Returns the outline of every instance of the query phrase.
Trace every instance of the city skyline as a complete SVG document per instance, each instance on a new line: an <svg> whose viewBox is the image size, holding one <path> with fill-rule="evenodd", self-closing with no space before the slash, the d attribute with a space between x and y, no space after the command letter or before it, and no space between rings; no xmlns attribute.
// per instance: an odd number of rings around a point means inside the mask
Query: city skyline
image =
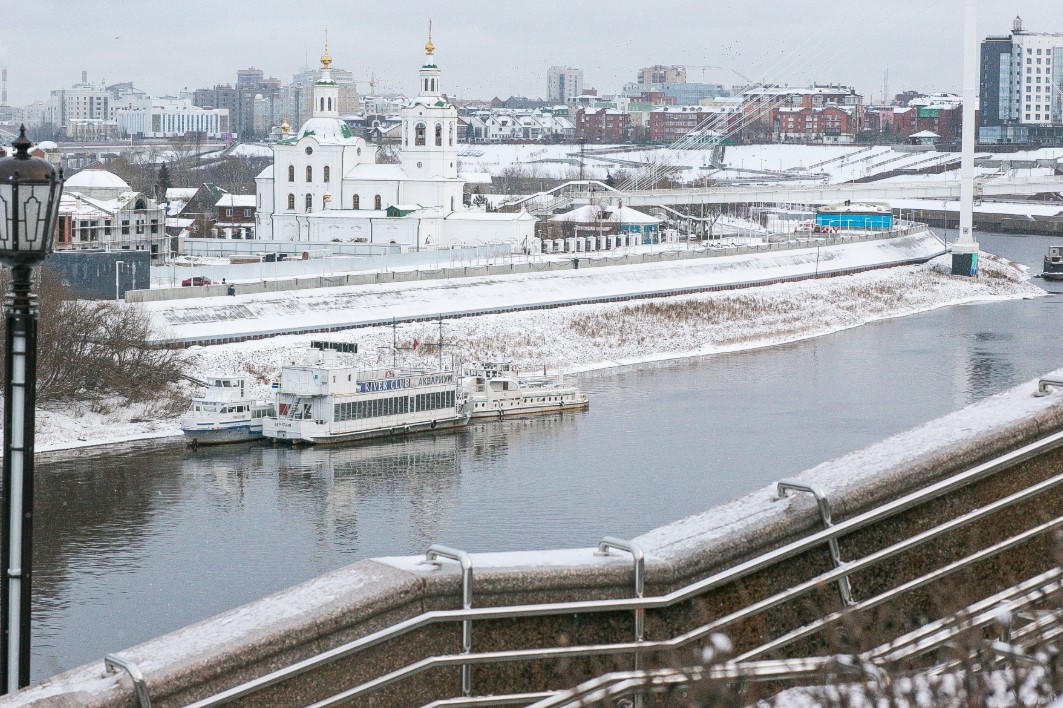
<svg viewBox="0 0 1063 708"><path fill-rule="evenodd" d="M255 16L210 21L213 6L194 0L182 6L185 16L205 21L175 22L166 16L141 13L141 20L167 23L162 46L158 33L137 32L113 19L142 7L126 0L73 4L47 0L32 7L18 5L8 17L10 28L30 27L44 16L62 18L51 26L47 61L40 61L39 37L31 32L9 32L0 48L0 66L9 67L9 101L22 106L79 81L83 69L91 82L131 82L155 96L235 81L236 69L254 66L286 82L306 64L316 66L325 25L329 27L331 49L337 65L350 70L361 80L375 74L381 91L412 92L430 15L447 94L482 99L515 95L545 98L547 68L560 64L584 69L585 85L606 94L617 92L644 66L656 64L712 65L716 70L691 69L687 81L712 81L731 86L749 80L791 84L829 82L853 85L870 101L882 97L883 72L888 66L890 95L906 89L959 92L962 2L919 6L914 0L887 0L870 9L858 0L840 0L830 12L810 13L790 4L768 3L775 9L750 22L747 5L734 4L706 11L684 0L629 9L605 20L591 8L571 7L552 0L537 5L545 22L563 16L570 19L549 25L550 46L539 40L538 20L499 6L479 7L463 2L448 4L449 13L423 0L408 2L401 23L382 6L368 6L355 18L317 14L283 14L279 2L259 3ZM1063 31L1054 3L1044 0L1018 3L980 2L979 36L1008 33L1015 14L1022 15L1029 32ZM705 24L675 21L685 12L691 17L708 16ZM898 33L909 34L906 42L895 41Z"/></svg>

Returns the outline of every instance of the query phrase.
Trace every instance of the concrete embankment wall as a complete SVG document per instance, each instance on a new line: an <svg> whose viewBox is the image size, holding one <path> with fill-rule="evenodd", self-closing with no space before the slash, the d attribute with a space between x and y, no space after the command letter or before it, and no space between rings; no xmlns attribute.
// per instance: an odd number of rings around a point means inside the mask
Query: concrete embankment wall
<svg viewBox="0 0 1063 708"><path fill-rule="evenodd" d="M473 277L491 276L624 265L632 265L701 258L714 258L760 252L796 250L810 248L810 241L793 241L756 246L712 247L698 247L687 250L661 251L620 255L573 253L570 258L559 260L538 260L531 262L515 262L478 266L459 266L446 268L353 273L330 276L311 276L238 283L234 284L237 295L244 295L309 289ZM154 288L147 290L132 290L125 293L125 301L141 303L170 300L225 296L228 285L218 285L191 287ZM911 231L856 233L842 237L818 240L819 244L824 247L848 243L859 243L897 237Z"/></svg>
<svg viewBox="0 0 1063 708"><path fill-rule="evenodd" d="M429 610L461 608L461 581L456 563L445 561L439 570L421 563L418 556L364 561L119 653L144 671L153 706L180 706ZM916 429L804 472L799 479L820 485L828 494L836 523L1063 429L1063 391L1035 398L1033 381ZM815 503L806 495L778 498L771 487L652 531L634 540L646 552L646 596L661 595L822 529ZM633 596L631 558L625 554L602 556L587 548L540 552L474 554L473 607ZM1063 466L1063 448L1052 447L899 515L873 523L841 539L841 557L850 561L1057 473ZM433 624L266 690L235 705L274 706L304 705L428 656L460 653L460 624ZM859 600L1063 512L1063 495L1048 493L853 576L853 593ZM647 639L663 640L832 568L826 547L818 546L685 603L647 612ZM1041 538L952 576L951 585L906 595L900 607L882 606L899 634L918 620L966 605L968 588L984 596L1056 564L1053 549ZM631 641L633 628L631 611L475 622L473 651ZM131 706L132 687L125 674L104 676L102 659L0 700L0 706ZM473 695L558 688L615 668L630 668L630 657L473 666ZM733 628L729 633L739 650L756 646L840 605L836 586L828 585ZM461 694L459 667L430 670L355 701L354 705L414 705ZM799 656L825 650L813 641L793 648Z"/></svg>

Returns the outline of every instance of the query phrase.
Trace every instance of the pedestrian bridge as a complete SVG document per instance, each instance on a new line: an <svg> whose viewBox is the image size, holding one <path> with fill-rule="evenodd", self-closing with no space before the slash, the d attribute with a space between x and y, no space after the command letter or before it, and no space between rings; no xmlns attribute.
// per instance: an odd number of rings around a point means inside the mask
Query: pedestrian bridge
<svg viewBox="0 0 1063 708"><path fill-rule="evenodd" d="M547 213L559 210L578 200L596 200L609 203L623 202L627 206L637 207L712 204L783 203L803 204L834 203L846 201L888 201L900 199L927 199L954 200L959 198L960 179L945 179L940 175L931 175L924 178L898 179L865 183L814 184L773 183L713 186L709 187L622 191L599 182L589 181L569 182L546 192L530 196L509 204L507 208L525 208L536 213ZM1063 192L1063 175L1025 178L989 178L976 180L975 198L1035 196L1039 194Z"/></svg>
<svg viewBox="0 0 1063 708"><path fill-rule="evenodd" d="M99 706L363 706L587 705L699 685L735 692L745 705L788 686L848 681L889 685L890 678L946 671L958 661L987 670L999 662L1043 663L1043 641L1063 634L1063 580L1056 532L1063 526L1063 370L728 503L629 540L600 536L591 547L537 552L472 554L437 544L421 555L363 561L166 636L115 653L0 700L0 706L88 705Z"/></svg>

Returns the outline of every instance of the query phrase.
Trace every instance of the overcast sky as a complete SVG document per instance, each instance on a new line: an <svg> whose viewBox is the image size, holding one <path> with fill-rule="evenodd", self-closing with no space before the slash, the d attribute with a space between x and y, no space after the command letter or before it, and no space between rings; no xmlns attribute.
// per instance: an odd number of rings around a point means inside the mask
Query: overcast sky
<svg viewBox="0 0 1063 708"><path fill-rule="evenodd" d="M852 84L869 98L881 98L884 71L888 66L891 95L906 89L960 91L963 0L741 0L676 0L589 2L542 0L530 3L470 0L375 2L222 2L203 0L38 0L5 3L3 18L7 31L0 39L0 65L9 67L10 104L21 105L78 81L83 68L91 81L130 82L156 96L235 81L236 69L254 66L287 82L307 59L315 66L321 50L322 27L328 25L334 65L367 77L373 71L385 88L407 93L415 91L429 16L447 93L463 98L517 95L544 96L547 67L559 64L583 68L586 85L611 94L633 79L639 67L654 64L715 65L724 69L688 71L688 81L710 80L730 85L742 82L734 72L758 80L795 84L813 81ZM1062 0L980 0L979 36L1008 33L1015 14L1021 14L1029 31L1063 32Z"/></svg>

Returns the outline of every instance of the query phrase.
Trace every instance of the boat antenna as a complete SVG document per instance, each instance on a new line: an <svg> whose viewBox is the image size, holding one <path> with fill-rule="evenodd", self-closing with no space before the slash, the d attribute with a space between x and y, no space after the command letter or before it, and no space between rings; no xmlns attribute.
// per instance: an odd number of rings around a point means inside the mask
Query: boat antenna
<svg viewBox="0 0 1063 708"><path fill-rule="evenodd" d="M438 348L438 355L439 369L443 370L443 350L445 343L443 333L443 328L445 324L442 314L438 314L435 321L438 325L439 331L439 339L435 342L423 342L419 345L423 347L433 346Z"/></svg>

